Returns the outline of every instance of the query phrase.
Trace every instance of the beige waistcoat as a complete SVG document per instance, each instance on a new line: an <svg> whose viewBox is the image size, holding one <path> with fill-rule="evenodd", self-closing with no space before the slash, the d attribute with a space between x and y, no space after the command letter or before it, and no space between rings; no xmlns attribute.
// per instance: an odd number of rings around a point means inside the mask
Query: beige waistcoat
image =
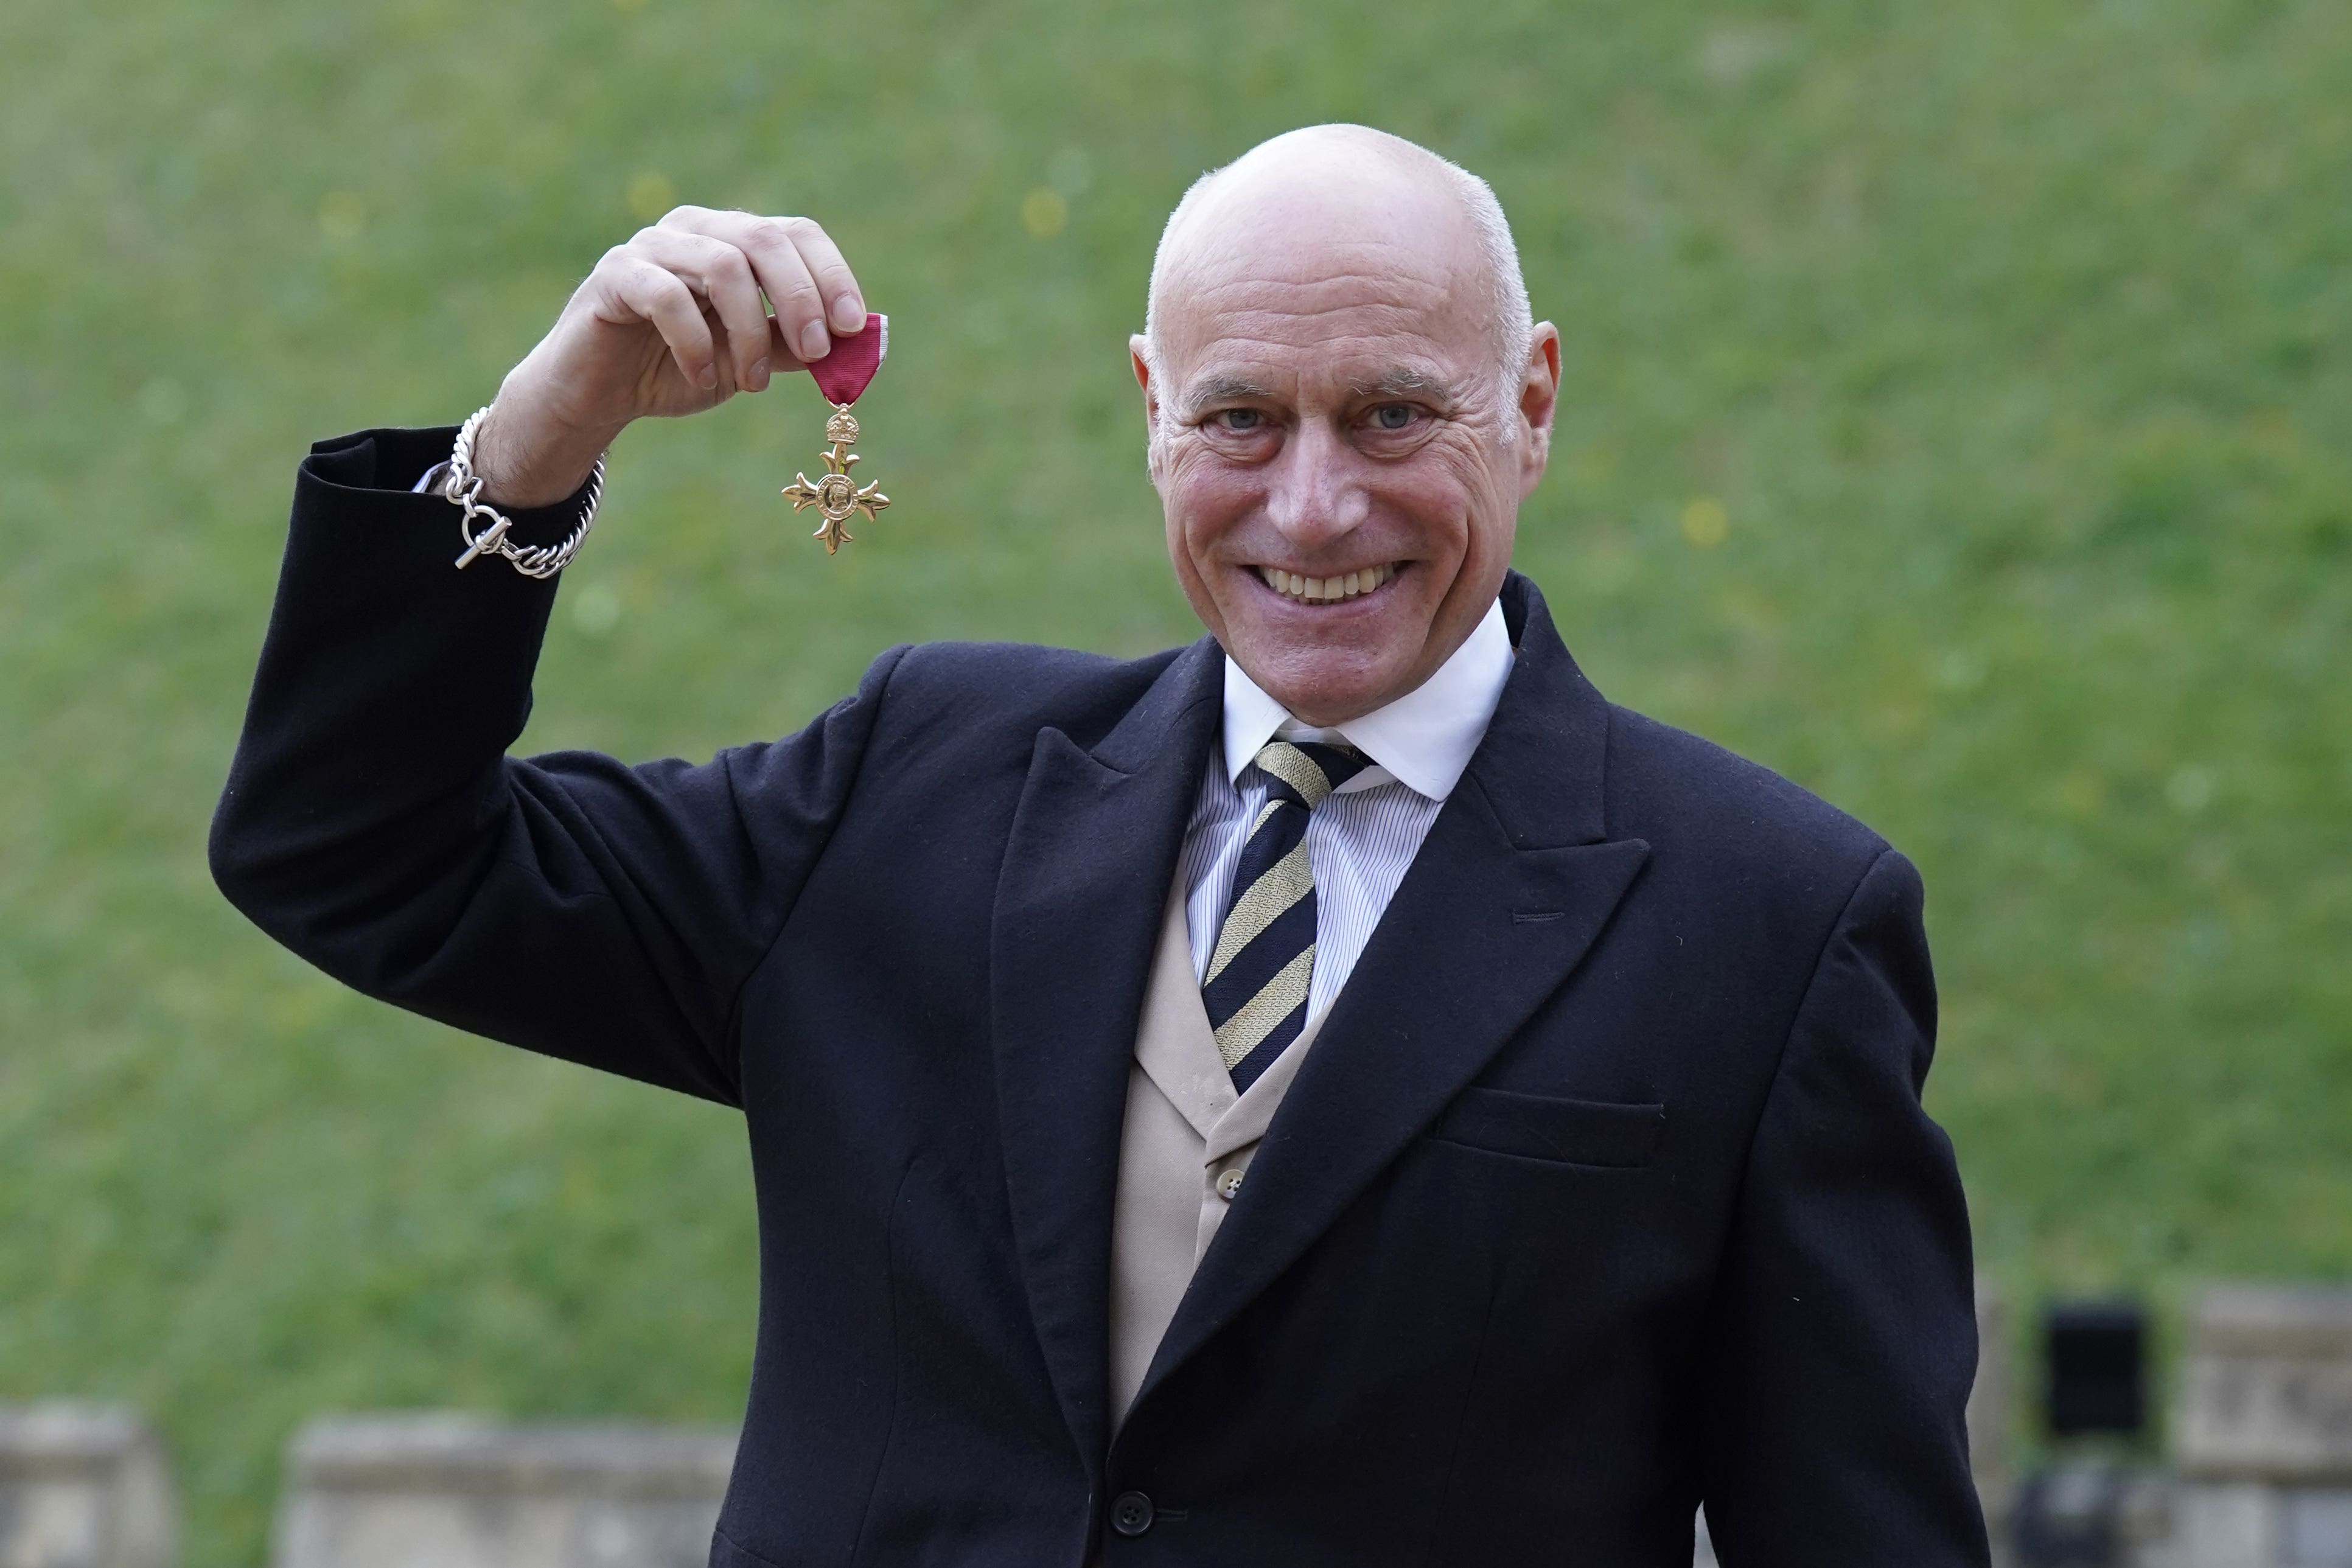
<svg viewBox="0 0 2352 1568"><path fill-rule="evenodd" d="M1109 1335L1111 1389L1115 1420L1123 1420L1200 1260L1206 1252L1278 1105L1322 1024L1318 1015L1245 1092L1237 1096L1205 1015L1187 933L1183 889L1171 889L1141 1013L1126 1103L1114 1218Z"/></svg>

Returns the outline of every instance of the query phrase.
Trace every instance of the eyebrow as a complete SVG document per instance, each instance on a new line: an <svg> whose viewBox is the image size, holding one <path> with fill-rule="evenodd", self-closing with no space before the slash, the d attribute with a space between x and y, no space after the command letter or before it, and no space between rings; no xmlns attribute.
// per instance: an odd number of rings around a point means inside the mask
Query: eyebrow
<svg viewBox="0 0 2352 1568"><path fill-rule="evenodd" d="M1418 395L1431 397L1448 402L1458 400L1458 392L1453 383L1419 370L1400 367L1384 371L1375 376L1350 381L1350 394L1359 399Z"/></svg>
<svg viewBox="0 0 2352 1568"><path fill-rule="evenodd" d="M1188 413L1213 404L1231 402L1269 401L1274 394L1268 387L1245 376L1226 373L1209 376L1186 391L1183 405Z"/></svg>
<svg viewBox="0 0 2352 1568"><path fill-rule="evenodd" d="M1460 401L1459 388L1451 382L1417 369L1396 367L1369 377L1351 379L1347 389L1353 399L1422 396L1449 404ZM1188 413L1224 402L1272 400L1274 394L1266 385L1241 374L1213 374L1186 392L1183 404Z"/></svg>

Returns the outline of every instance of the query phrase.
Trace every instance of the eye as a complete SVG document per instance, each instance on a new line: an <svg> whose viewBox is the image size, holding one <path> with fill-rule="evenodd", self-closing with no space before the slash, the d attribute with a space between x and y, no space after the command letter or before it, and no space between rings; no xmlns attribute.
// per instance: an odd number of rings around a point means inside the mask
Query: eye
<svg viewBox="0 0 2352 1568"><path fill-rule="evenodd" d="M1219 411L1213 418L1223 429L1236 433L1249 432L1261 428L1265 421L1262 412L1255 408L1238 407Z"/></svg>
<svg viewBox="0 0 2352 1568"><path fill-rule="evenodd" d="M1400 431L1408 427L1412 422L1417 412L1413 405L1403 403L1382 404L1372 411L1371 422L1375 428L1386 431Z"/></svg>

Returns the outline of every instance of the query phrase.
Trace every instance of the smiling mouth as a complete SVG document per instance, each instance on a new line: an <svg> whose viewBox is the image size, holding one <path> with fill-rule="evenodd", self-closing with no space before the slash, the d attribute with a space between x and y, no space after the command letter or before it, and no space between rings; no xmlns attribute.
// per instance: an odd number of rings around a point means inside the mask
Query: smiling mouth
<svg viewBox="0 0 2352 1568"><path fill-rule="evenodd" d="M1328 603L1369 594L1394 578L1402 569L1402 563L1390 563L1361 570L1324 578L1308 577L1265 566L1254 569L1269 588L1296 602Z"/></svg>

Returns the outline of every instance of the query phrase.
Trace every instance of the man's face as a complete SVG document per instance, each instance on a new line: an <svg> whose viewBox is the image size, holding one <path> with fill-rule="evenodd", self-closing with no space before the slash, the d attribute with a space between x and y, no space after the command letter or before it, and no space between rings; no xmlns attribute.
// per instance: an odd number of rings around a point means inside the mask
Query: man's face
<svg viewBox="0 0 2352 1568"><path fill-rule="evenodd" d="M1331 726L1371 710L1418 686L1466 639L1498 591L1511 556L1517 506L1543 472L1558 374L1557 333L1542 325L1526 371L1505 385L1487 311L1492 290L1469 225L1448 191L1386 188L1372 200L1326 181L1321 199L1226 200L1194 217L1160 304L1157 374L1134 345L1152 434L1150 472L1163 500L1171 556L1181 584L1202 622L1256 683L1303 721Z"/></svg>

